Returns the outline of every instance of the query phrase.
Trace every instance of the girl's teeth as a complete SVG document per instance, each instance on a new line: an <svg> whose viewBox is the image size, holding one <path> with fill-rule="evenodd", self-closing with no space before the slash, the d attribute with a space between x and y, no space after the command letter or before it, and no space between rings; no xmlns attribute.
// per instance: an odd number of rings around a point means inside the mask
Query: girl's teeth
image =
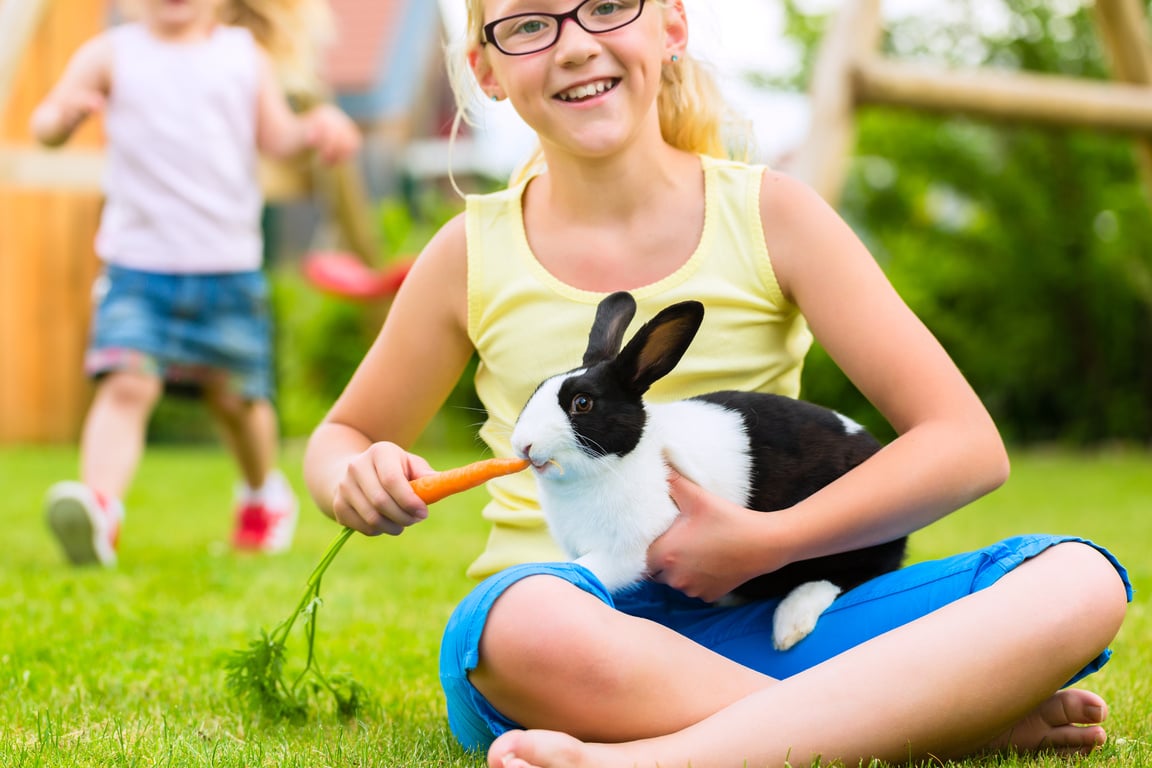
<svg viewBox="0 0 1152 768"><path fill-rule="evenodd" d="M572 101L582 99L605 92L611 87L611 83L604 81L576 87L559 95L561 99L567 101Z"/></svg>

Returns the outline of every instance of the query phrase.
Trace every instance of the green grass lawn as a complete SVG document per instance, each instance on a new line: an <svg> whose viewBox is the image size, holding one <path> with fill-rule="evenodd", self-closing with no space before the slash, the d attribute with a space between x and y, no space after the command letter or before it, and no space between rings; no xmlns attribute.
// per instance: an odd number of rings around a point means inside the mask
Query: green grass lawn
<svg viewBox="0 0 1152 768"><path fill-rule="evenodd" d="M482 489L437 504L430 519L398 539L353 537L326 574L317 646L326 671L349 674L368 689L374 699L354 724L346 724L325 710L301 726L266 721L245 712L224 687L221 654L243 647L263 628L270 629L294 609L309 574L338 530L306 503L293 551L273 558L237 556L228 551L233 469L218 446L151 446L127 502L128 518L121 544L121 566L111 571L66 568L42 522L41 499L46 486L75 473L74 448L0 448L0 520L5 546L0 568L0 766L480 766L482 759L461 753L447 732L436 671L440 632L452 608L471 586L462 569L484 544L485 528L478 515ZM972 548L1007 535L1034 531L1082 534L1110 547L1129 566L1138 595L1115 647L1116 658L1089 682L1112 702L1111 743L1084 763L1091 766L1152 766L1152 627L1145 598L1152 586L1152 455L1133 452L1091 456L1037 453L1016 455L1013 478L1004 489L912 538L911 557L920 560ZM970 760L966 765L1054 766L1068 763L1056 758ZM479 452L430 452L434 464L445 468L479 457ZM299 446L289 446L284 466L300 493Z"/></svg>

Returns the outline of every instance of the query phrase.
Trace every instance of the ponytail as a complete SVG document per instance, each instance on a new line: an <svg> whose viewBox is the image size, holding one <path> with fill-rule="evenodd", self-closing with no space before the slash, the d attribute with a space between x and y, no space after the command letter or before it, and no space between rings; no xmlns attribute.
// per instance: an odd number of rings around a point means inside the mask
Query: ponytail
<svg viewBox="0 0 1152 768"><path fill-rule="evenodd" d="M749 122L736 116L724 99L712 75L701 62L690 55L685 54L673 62L665 63L662 74L662 85L658 96L657 107L662 136L672 146L685 151L717 157L748 160L751 154L751 132Z"/></svg>

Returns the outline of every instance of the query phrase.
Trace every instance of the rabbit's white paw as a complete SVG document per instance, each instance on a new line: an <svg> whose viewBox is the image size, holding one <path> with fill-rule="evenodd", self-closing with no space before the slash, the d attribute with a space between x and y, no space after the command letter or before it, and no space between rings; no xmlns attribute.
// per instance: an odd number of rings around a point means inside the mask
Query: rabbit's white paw
<svg viewBox="0 0 1152 768"><path fill-rule="evenodd" d="M816 581L803 584L791 591L781 602L774 613L773 622L773 644L776 649L782 651L787 650L808 635L815 627L819 617L841 592L840 588L828 581Z"/></svg>

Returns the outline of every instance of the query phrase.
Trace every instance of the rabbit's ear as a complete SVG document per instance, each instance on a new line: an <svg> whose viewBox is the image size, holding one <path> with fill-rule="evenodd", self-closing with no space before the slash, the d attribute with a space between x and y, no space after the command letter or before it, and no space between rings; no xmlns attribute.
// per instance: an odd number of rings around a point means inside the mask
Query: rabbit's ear
<svg viewBox="0 0 1152 768"><path fill-rule="evenodd" d="M611 294L603 299L598 306L594 322L589 335L588 345L583 358L583 366L587 367L612 359L619 353L625 332L636 311L636 302L629 292L622 291Z"/></svg>
<svg viewBox="0 0 1152 768"><path fill-rule="evenodd" d="M619 373L621 381L630 385L637 394L642 394L655 382L671 371L679 361L691 343L703 320L704 308L699 301L686 301L666 307L642 327L618 355L613 365Z"/></svg>

